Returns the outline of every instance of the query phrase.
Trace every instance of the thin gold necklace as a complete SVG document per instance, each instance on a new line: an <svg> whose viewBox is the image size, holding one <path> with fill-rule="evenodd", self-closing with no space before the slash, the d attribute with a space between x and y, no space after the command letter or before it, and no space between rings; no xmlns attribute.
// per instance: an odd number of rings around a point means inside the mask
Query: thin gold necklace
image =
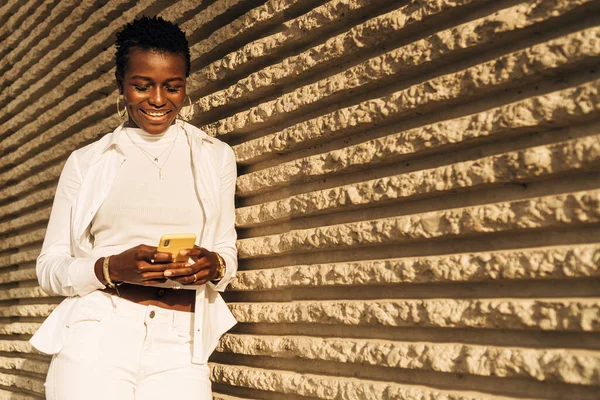
<svg viewBox="0 0 600 400"><path fill-rule="evenodd" d="M142 151L142 154L151 161L152 165L158 169L159 173L159 179L162 180L164 179L163 169L167 162L173 150L177 140L179 133L179 128L177 124L176 125L177 133L172 145L168 148L163 151L159 156L155 156L151 154L151 153L147 151L134 141L127 130L125 130L126 133L133 145ZM168 149L169 151L165 160L160 167L157 163L158 158L162 156Z"/></svg>
<svg viewBox="0 0 600 400"><path fill-rule="evenodd" d="M154 162L158 162L160 157L162 157L169 149L170 148L166 148L162 153L157 156L155 156L151 153L145 149L144 149L138 145L138 148L144 152L149 158L153 159ZM137 145L135 142L134 145Z"/></svg>

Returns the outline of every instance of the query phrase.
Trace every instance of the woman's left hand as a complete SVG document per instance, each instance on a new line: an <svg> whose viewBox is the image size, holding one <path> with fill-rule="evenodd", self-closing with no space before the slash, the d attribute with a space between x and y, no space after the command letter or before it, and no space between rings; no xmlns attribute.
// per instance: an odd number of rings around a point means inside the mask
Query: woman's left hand
<svg viewBox="0 0 600 400"><path fill-rule="evenodd" d="M167 268L164 273L164 276L169 279L180 283L184 285L201 285L216 278L219 262L216 253L210 251L204 248L196 246L192 249L183 251L179 254L189 256L195 263L184 267L179 266L182 264L175 264L176 268Z"/></svg>

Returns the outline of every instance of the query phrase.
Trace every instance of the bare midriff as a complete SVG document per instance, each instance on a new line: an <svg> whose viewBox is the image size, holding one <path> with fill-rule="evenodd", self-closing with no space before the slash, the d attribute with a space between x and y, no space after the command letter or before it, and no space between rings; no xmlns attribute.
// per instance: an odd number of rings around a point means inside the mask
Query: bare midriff
<svg viewBox="0 0 600 400"><path fill-rule="evenodd" d="M103 289L103 291L130 301L143 305L151 305L162 308L179 311L193 312L195 303L195 290L164 288L145 286L124 283L118 287L118 294L115 289L107 288Z"/></svg>

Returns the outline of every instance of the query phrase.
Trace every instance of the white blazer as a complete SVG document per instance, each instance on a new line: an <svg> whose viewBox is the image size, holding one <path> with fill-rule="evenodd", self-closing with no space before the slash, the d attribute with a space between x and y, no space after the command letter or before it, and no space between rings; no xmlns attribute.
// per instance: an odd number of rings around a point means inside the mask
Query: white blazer
<svg viewBox="0 0 600 400"><path fill-rule="evenodd" d="M29 342L36 348L45 354L56 354L62 349L67 327L73 317L76 306L82 296L105 287L95 276L94 267L97 257L91 257L92 243L90 224L109 192L125 157L119 145L123 124L99 140L73 152L67 160L60 177L41 253L37 260L36 270L40 287L50 295L67 296L43 323ZM205 224L201 232L196 232L201 246L219 253L227 263L225 277L217 285L210 283L195 287L196 295L194 326L193 363L206 363L210 355L214 350L221 335L235 325L236 321L220 294L236 275L237 263L234 198L236 175L236 165L233 150L226 144L190 124L177 120L184 131L190 146L195 189L204 213Z"/></svg>

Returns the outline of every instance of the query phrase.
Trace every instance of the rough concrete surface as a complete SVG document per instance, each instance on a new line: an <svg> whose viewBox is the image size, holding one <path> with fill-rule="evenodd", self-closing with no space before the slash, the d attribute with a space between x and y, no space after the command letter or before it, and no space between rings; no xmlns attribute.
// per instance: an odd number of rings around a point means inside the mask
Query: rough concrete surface
<svg viewBox="0 0 600 400"><path fill-rule="evenodd" d="M543 12L527 4L521 4L502 10L495 14L438 33L363 62L342 72L306 86L297 89L293 92L284 94L276 99L244 111L228 119L206 127L209 131L215 129L220 134L228 133L217 125L232 125L232 130L252 130L253 126L297 110L320 101L336 93L351 90L355 93L357 88L395 75L409 73L411 69L426 64L444 56L478 46L499 38L503 34L527 27L558 16L558 12L568 12L556 4L544 9ZM207 111L219 106L227 104L234 98L249 95L237 84L217 94L219 98L212 94L207 98L200 99L198 103L201 111ZM591 41L588 45L597 49L598 43L597 32L589 33L592 37L572 38L585 43ZM514 18L515 14L521 18ZM573 3L573 8L578 4Z"/></svg>
<svg viewBox="0 0 600 400"><path fill-rule="evenodd" d="M287 336L283 337L255 336L227 334L221 341L217 351L284 358L303 358L315 360L372 365L394 368L428 370L439 372L449 372L502 377L523 377L532 378L542 381L559 381L576 384L597 385L600 381L600 376L594 372L600 368L600 352L587 356L578 355L574 352L565 350L539 350L484 346L467 346L459 344L407 343L377 340L364 340L349 338L319 338Z"/></svg>
<svg viewBox="0 0 600 400"><path fill-rule="evenodd" d="M27 342L22 340L0 340L0 351L8 353L33 353L38 354L37 350Z"/></svg>
<svg viewBox="0 0 600 400"><path fill-rule="evenodd" d="M265 391L281 393L282 396L289 395L295 395L306 396L310 398L338 400L377 400L381 399L402 400L406 399L417 400L481 400L494 398L486 395L453 393L425 387L414 387L382 381L374 381L296 373L291 371L274 371L243 367L234 365L217 365L212 366L211 376L213 380L236 386L248 387Z"/></svg>
<svg viewBox="0 0 600 400"><path fill-rule="evenodd" d="M0 71L10 68L7 62L13 62L23 55L37 40L38 42L50 25L56 23L59 18L70 11L75 2L64 1L57 7L57 1L42 1L41 3L24 23L22 23L19 27L11 26L10 22L16 21L16 18L9 19L9 23L3 25L0 33L0 37L7 35L6 42L7 46L0 50Z"/></svg>
<svg viewBox="0 0 600 400"><path fill-rule="evenodd" d="M43 374L47 372L48 367L48 363L43 361L35 360L30 360L25 358L7 357L0 357L0 367L4 370L23 370L29 372Z"/></svg>
<svg viewBox="0 0 600 400"><path fill-rule="evenodd" d="M36 8L40 7L42 2L39 0L29 2L29 4L22 4L18 11L12 11L12 18L6 20L0 28L0 38L8 44L13 40L18 40L20 36L16 35L11 39L9 36L18 30L19 24L23 24L27 25L33 19L31 15L35 13ZM8 7L10 2L3 3ZM5 53L7 49L3 49ZM29 12L29 18L27 17Z"/></svg>
<svg viewBox="0 0 600 400"><path fill-rule="evenodd" d="M414 0L400 9L381 16L377 16L364 23L352 27L346 32L329 39L324 43L303 53L295 55L264 70L258 71L237 82L243 92L250 93L255 90L275 85L283 78L289 80L318 65L331 62L340 57L347 57L366 47L376 46L392 36L397 35L396 31L400 30L412 24L444 11L477 1L478 0L464 0L448 2L423 2L419 0ZM194 90L202 87L207 83L221 78L223 73L220 64L216 64L211 67L203 69L190 77Z"/></svg>
<svg viewBox="0 0 600 400"><path fill-rule="evenodd" d="M345 18L360 11L366 7L373 7L373 4L383 6L391 1L387 0L372 1L364 0L351 1L345 0L329 2L313 9L297 18L284 22L282 30L267 37L258 39L214 62L206 68L214 74L213 79L222 79L229 74L241 69L247 64L261 58L277 54L278 51L282 51L289 47L304 43L306 35L314 35L324 28L328 28L333 24L343 23ZM245 98L252 94L245 91L236 84L226 89L217 91L199 99L196 103L200 112L211 111L218 107L234 103L241 98Z"/></svg>
<svg viewBox="0 0 600 400"><path fill-rule="evenodd" d="M437 77L382 97L367 100L359 104L337 110L324 115L303 121L279 131L243 144L247 151L263 157L269 153L279 154L291 151L300 145L305 145L309 141L340 135L346 130L356 130L361 127L368 128L375 124L380 124L392 117L398 118L422 108L440 107L439 103L450 103L459 98L468 98L504 85L510 82L542 73L552 75L552 70L576 62L587 61L600 55L600 41L574 40L568 36L555 41L534 46L466 69L459 72ZM236 120L215 123L211 126L204 128L216 135L224 135L236 128ZM594 29L593 35L598 35L598 29ZM539 54L545 54L540 60Z"/></svg>
<svg viewBox="0 0 600 400"><path fill-rule="evenodd" d="M246 34L248 30L252 29L259 25L263 24L270 19L276 17L287 9L293 6L301 1L295 0L268 0L265 4L252 9L245 14L212 33L209 38L199 42L190 49L191 56L195 58L208 53L216 47L229 40L235 40L237 36ZM226 3L238 3L233 0Z"/></svg>
<svg viewBox="0 0 600 400"><path fill-rule="evenodd" d="M280 234L238 240L238 249L240 258L248 258L281 254L292 252L305 252L318 249L349 248L353 246L375 245L471 234L479 234L566 226L570 224L592 224L600 221L600 190L595 190L519 201L499 203L396 217L362 221L297 230L293 230Z"/></svg>
<svg viewBox="0 0 600 400"><path fill-rule="evenodd" d="M597 164L600 160L600 135L588 137L549 146L532 147L524 150L445 166L433 169L411 172L318 192L311 192L310 200L301 195L271 203L264 203L260 207L242 208L238 213L238 225L242 227L250 223L255 224L279 217L304 214L310 209L298 209L302 204L319 205L318 211L325 209L323 201L316 201L319 197L339 201L332 208L342 204L355 205L423 194L440 192L479 185L519 181L578 169ZM389 157L395 156L392 151L379 153L372 142L361 145L287 163L246 175L238 180L238 192L242 195L246 193L254 193L296 183L313 180L343 172L346 165L355 168L373 163L376 157L389 163ZM287 213L281 214L287 208ZM405 146L398 146L400 150Z"/></svg>
<svg viewBox="0 0 600 400"><path fill-rule="evenodd" d="M19 389L24 389L28 391L40 393L44 392L44 379L35 378L22 375L16 375L5 373L0 373L0 384L4 387L15 387Z"/></svg>
<svg viewBox="0 0 600 400"><path fill-rule="evenodd" d="M0 390L0 399L5 400L39 400L43 398L38 395L24 394L22 394L16 393L12 391L4 390Z"/></svg>
<svg viewBox="0 0 600 400"><path fill-rule="evenodd" d="M0 324L0 334L5 335L32 335L38 329L40 324L38 323L13 322L15 323L4 324Z"/></svg>
<svg viewBox="0 0 600 400"><path fill-rule="evenodd" d="M472 253L433 257L393 259L340 263L285 266L280 268L240 271L236 280L231 286L231 290L240 291L259 291L297 287L379 284L450 282L528 279L594 278L600 276L600 246L565 247L519 251Z"/></svg>
<svg viewBox="0 0 600 400"><path fill-rule="evenodd" d="M0 267L5 267L13 265L24 264L35 260L39 254L39 248L35 248L32 250L24 250L20 252L7 255L6 254L0 257ZM6 272L3 272L2 276L6 276ZM18 274L21 272L15 271L14 274ZM12 271L8 273L9 277Z"/></svg>
<svg viewBox="0 0 600 400"><path fill-rule="evenodd" d="M411 327L510 329L530 329L543 330L596 332L600 331L600 299L568 300L509 300L493 299L471 300L435 299L433 300L331 301L302 301L282 303L234 303L230 306L239 322L250 323L286 323L339 324L352 326ZM15 311L25 313L29 311L21 309Z"/></svg>
<svg viewBox="0 0 600 400"><path fill-rule="evenodd" d="M16 282L20 282L36 280L36 274L34 268L25 268L14 271L4 272L0 275L0 282L3 283ZM15 260L11 260L16 264Z"/></svg>

